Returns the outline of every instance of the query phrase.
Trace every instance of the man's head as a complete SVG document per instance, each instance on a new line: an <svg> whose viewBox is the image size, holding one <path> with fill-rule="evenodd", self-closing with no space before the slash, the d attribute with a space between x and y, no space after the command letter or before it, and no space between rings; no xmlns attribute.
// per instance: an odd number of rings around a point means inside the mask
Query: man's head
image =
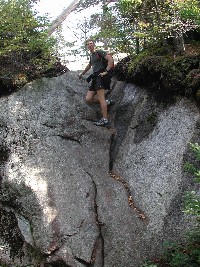
<svg viewBox="0 0 200 267"><path fill-rule="evenodd" d="M90 52L93 52L95 47L94 41L92 40L87 40L86 42L88 50L90 50Z"/></svg>

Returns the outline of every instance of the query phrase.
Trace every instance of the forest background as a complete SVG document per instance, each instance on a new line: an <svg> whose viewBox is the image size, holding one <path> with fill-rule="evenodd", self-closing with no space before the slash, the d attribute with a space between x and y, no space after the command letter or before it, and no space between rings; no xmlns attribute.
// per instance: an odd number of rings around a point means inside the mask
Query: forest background
<svg viewBox="0 0 200 267"><path fill-rule="evenodd" d="M52 21L47 14L41 16L36 8L40 1L32 0L0 0L1 15L0 44L0 82L5 90L11 90L15 88L20 87L31 80L51 73L53 69L57 69L58 73L68 69L62 64L67 62L67 57L73 55L77 55L87 56L87 52L83 42L88 38L94 38L99 46L111 52L115 55L119 53L124 53L133 57L140 54L144 57L144 52L155 50L155 47L167 51L172 48L174 55L182 54L186 51L185 41L189 39L193 41L197 41L199 37L200 13L199 0L176 0L172 1L166 0L156 0L152 1L148 0L125 0L95 1L91 0L73 1L57 18ZM80 11L88 13L88 7L97 12L77 23L77 36L74 29L76 41L72 42L63 37L62 23L73 11L81 15Z"/></svg>

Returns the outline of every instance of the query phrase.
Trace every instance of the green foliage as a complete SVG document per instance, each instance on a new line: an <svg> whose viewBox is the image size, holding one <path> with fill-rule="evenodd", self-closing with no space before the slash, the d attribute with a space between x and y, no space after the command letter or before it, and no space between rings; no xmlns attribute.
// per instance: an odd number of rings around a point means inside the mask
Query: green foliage
<svg viewBox="0 0 200 267"><path fill-rule="evenodd" d="M134 51L137 53L144 49L148 45L157 43L164 44L166 40L170 37L177 39L181 37L183 33L191 30L196 29L200 26L200 8L198 0L187 0L183 1L177 0L172 1L166 0L165 1L161 0L154 1L148 0L119 0L116 4L103 9L100 20L98 22L98 27L100 27L100 31L96 37L98 39L104 38L109 42L109 46L117 51L125 52L129 54Z"/></svg>
<svg viewBox="0 0 200 267"><path fill-rule="evenodd" d="M41 45L44 51L49 52L53 41L53 39L47 38L47 34L45 31L48 25L48 21L46 17L39 17L35 18L35 13L31 10L32 5L32 1L28 0L16 0L14 1L10 0L6 1L4 0L0 0L0 10L1 14L0 21L1 25L0 34L0 54L3 55L8 53L8 52L20 50L28 51L32 51L36 50L41 49Z"/></svg>
<svg viewBox="0 0 200 267"><path fill-rule="evenodd" d="M199 166L197 166L193 164L186 162L184 168L189 172L193 174L195 179L194 178L195 182L200 183L200 173ZM195 156L198 162L199 160L200 162L200 146L196 143L194 144L190 143L190 147Z"/></svg>
<svg viewBox="0 0 200 267"><path fill-rule="evenodd" d="M194 144L190 143L190 146L197 159L200 160L200 146L196 143Z"/></svg>
<svg viewBox="0 0 200 267"><path fill-rule="evenodd" d="M185 211L183 211L187 214L189 214L195 216L197 220L199 220L200 223L200 196L196 195L196 192L194 191L190 191L192 192L188 192L185 197Z"/></svg>
<svg viewBox="0 0 200 267"><path fill-rule="evenodd" d="M156 267L158 266L154 264L150 264L146 263L147 264L142 265L142 267Z"/></svg>
<svg viewBox="0 0 200 267"><path fill-rule="evenodd" d="M3 79L4 84L5 79L10 80L12 84L8 85L21 85L34 78L40 73L44 72L56 63L55 46L57 42L54 38L48 36L47 31L49 24L49 19L46 17L37 16L37 14L33 9L33 4L37 1L31 0L0 0L0 11L1 15L0 20L1 27L0 32L0 79Z"/></svg>
<svg viewBox="0 0 200 267"><path fill-rule="evenodd" d="M185 196L185 207L184 211L185 213L193 216L198 223L200 223L200 195L199 195L194 191L190 191L192 192L187 192L187 194ZM200 171L198 168L198 166L196 166L193 164L188 164L188 162L185 166L187 170L191 172L194 175L195 179L194 181L198 183L200 183ZM190 144L190 147L194 154L197 160L200 161L200 146L197 144Z"/></svg>
<svg viewBox="0 0 200 267"><path fill-rule="evenodd" d="M157 265L153 264L149 263L151 264L148 263L143 264L141 267L157 267Z"/></svg>
<svg viewBox="0 0 200 267"><path fill-rule="evenodd" d="M181 17L185 20L189 20L193 21L194 25L200 26L200 10L199 1L197 0L188 0L186 1L180 1L179 3L180 13Z"/></svg>
<svg viewBox="0 0 200 267"><path fill-rule="evenodd" d="M143 51L139 54L138 55L134 55L133 54L132 59L130 63L128 68L128 72L131 73L132 71L136 71L135 70L143 59L149 57L151 55L150 51L146 50Z"/></svg>
<svg viewBox="0 0 200 267"><path fill-rule="evenodd" d="M167 243L164 246L164 251L161 259L160 260L161 263L165 263L166 265L164 266L177 267L198 267L200 262L200 232L199 228L198 228L193 231L189 232L187 235L187 242L183 244Z"/></svg>
<svg viewBox="0 0 200 267"><path fill-rule="evenodd" d="M140 1L120 0L119 7L123 15L123 16L127 18L130 24L135 27L136 31L144 33L143 35L151 38L156 37L169 36L174 35L174 31L175 32L185 31L192 28L196 28L197 26L195 22L199 20L199 16L200 10L199 4L197 0L189 0L181 1L177 0L173 1L154 1L146 0Z"/></svg>
<svg viewBox="0 0 200 267"><path fill-rule="evenodd" d="M183 95L197 99L199 98L200 74L199 61L200 63L200 55L196 53L196 55L190 54L186 51L186 55L180 56L174 56L174 52L173 47L169 46L157 47L158 46L148 48L142 51L137 55L132 54L122 61L117 64L115 70L116 75L122 80L126 82L130 82L136 84L140 86L146 86L150 92L154 94L158 101L164 102L168 102L174 99L178 95ZM190 45L190 49L196 52L196 43L195 46Z"/></svg>

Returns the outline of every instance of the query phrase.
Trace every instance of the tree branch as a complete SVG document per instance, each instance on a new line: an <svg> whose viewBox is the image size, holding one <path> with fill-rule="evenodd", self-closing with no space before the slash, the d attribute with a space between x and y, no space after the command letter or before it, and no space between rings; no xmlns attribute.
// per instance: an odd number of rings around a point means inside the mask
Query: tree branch
<svg viewBox="0 0 200 267"><path fill-rule="evenodd" d="M48 30L48 35L50 35L58 28L71 12L73 12L78 6L81 1L79 0L74 0L67 8L63 10L63 11L52 23Z"/></svg>

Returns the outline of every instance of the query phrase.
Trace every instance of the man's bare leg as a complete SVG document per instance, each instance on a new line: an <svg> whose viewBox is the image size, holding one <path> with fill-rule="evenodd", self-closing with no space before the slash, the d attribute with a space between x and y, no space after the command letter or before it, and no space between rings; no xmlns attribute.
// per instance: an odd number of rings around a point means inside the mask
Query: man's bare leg
<svg viewBox="0 0 200 267"><path fill-rule="evenodd" d="M96 92L94 91L88 91L86 95L85 102L88 104L94 104L98 103L99 105L100 102L96 95Z"/></svg>
<svg viewBox="0 0 200 267"><path fill-rule="evenodd" d="M98 91L97 89L97 94L99 102L100 102L100 106L102 111L102 114L104 119L108 119L107 104L105 98L105 89L99 89Z"/></svg>

